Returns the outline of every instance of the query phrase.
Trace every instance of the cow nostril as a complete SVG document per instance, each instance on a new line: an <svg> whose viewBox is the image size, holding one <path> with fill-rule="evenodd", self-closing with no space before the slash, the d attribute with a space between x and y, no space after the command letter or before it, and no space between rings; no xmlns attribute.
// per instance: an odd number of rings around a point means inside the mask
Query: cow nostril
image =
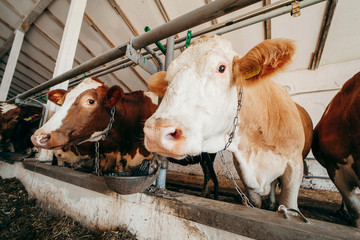
<svg viewBox="0 0 360 240"><path fill-rule="evenodd" d="M41 142L39 143L44 143L48 142L50 138L50 134L45 134L47 135L42 135L39 141Z"/></svg>
<svg viewBox="0 0 360 240"><path fill-rule="evenodd" d="M171 135L173 138L178 139L182 136L180 135L182 135L181 130L175 129L174 132L168 134Z"/></svg>

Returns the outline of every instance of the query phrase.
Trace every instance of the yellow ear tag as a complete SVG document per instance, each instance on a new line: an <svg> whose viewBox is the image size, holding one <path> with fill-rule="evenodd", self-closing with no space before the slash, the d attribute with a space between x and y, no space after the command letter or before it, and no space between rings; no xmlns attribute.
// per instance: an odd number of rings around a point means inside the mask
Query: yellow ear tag
<svg viewBox="0 0 360 240"><path fill-rule="evenodd" d="M62 105L63 104L63 100L61 98L57 103L58 105Z"/></svg>
<svg viewBox="0 0 360 240"><path fill-rule="evenodd" d="M25 121L29 121L33 119L31 118L34 116L31 116L27 118L22 119Z"/></svg>
<svg viewBox="0 0 360 240"><path fill-rule="evenodd" d="M245 76L245 80L247 80L259 74L261 70L261 69L258 65L255 70L250 72L247 72Z"/></svg>

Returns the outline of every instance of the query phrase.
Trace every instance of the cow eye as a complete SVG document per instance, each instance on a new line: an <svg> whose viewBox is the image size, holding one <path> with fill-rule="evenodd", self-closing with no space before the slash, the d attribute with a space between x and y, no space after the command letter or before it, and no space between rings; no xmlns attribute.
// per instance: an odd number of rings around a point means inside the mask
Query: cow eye
<svg viewBox="0 0 360 240"><path fill-rule="evenodd" d="M89 98L88 103L91 105L95 103L95 100L91 99L90 100Z"/></svg>
<svg viewBox="0 0 360 240"><path fill-rule="evenodd" d="M224 65L220 65L218 69L219 72L222 73L225 71L226 67Z"/></svg>

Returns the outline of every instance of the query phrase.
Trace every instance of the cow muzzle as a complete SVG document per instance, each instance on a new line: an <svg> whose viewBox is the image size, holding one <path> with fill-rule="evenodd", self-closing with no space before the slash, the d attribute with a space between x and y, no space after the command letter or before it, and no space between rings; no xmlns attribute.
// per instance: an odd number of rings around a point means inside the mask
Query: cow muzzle
<svg viewBox="0 0 360 240"><path fill-rule="evenodd" d="M164 156L172 157L177 159L184 158L187 154L182 151L184 143L186 139L183 134L182 128L173 123L163 120L155 120L151 119L146 122L144 127L145 139L145 146L148 151L158 153Z"/></svg>
<svg viewBox="0 0 360 240"><path fill-rule="evenodd" d="M66 145L68 145L68 139L64 135L58 134L55 132L45 133L47 132L40 132L36 131L31 137L31 140L34 145L35 146L40 148L51 149L57 149L62 147Z"/></svg>
<svg viewBox="0 0 360 240"><path fill-rule="evenodd" d="M34 145L41 148L46 148L51 138L51 135L48 133L36 133L31 136L31 140Z"/></svg>

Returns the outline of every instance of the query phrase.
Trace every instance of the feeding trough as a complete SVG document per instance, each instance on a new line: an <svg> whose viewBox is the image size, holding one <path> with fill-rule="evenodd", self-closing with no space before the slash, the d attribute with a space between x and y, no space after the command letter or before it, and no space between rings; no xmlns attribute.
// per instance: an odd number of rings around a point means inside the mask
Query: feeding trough
<svg viewBox="0 0 360 240"><path fill-rule="evenodd" d="M110 189L120 194L126 195L131 194L142 192L150 186L156 179L159 173L159 167L160 165L157 160L151 160L153 161L148 160L144 160L140 167L136 171L132 172L128 172L112 173L105 175L104 176L106 183Z"/></svg>

